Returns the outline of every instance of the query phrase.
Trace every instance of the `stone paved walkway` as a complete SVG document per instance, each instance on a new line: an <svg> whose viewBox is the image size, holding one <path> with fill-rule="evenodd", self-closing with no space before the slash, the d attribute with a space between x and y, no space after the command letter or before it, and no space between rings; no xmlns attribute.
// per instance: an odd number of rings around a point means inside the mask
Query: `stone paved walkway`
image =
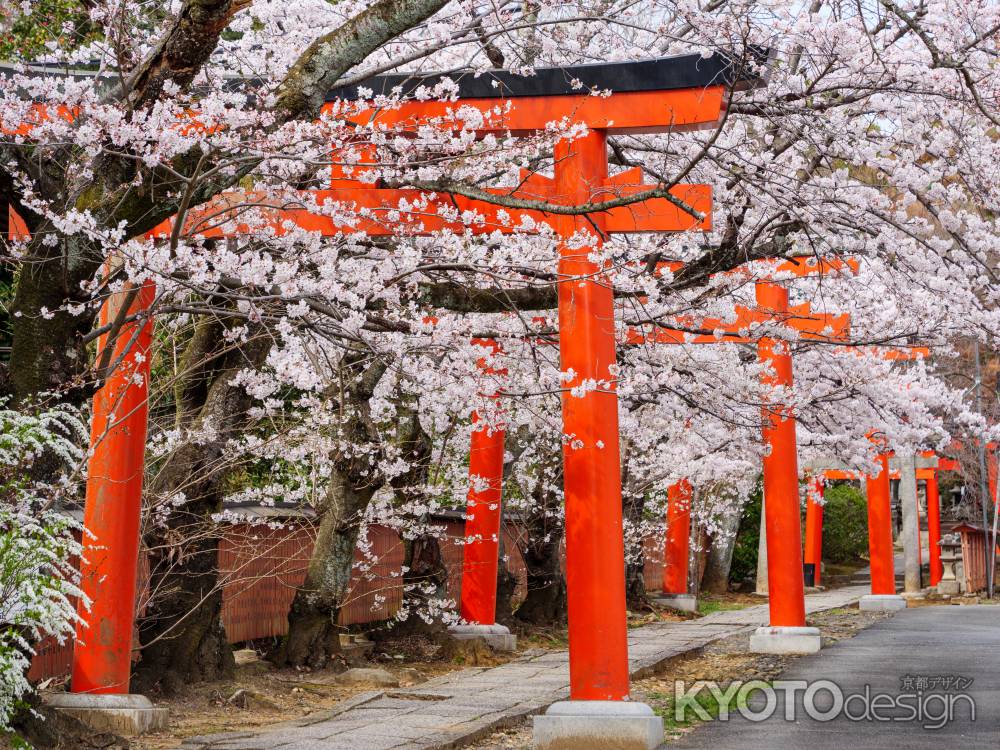
<svg viewBox="0 0 1000 750"><path fill-rule="evenodd" d="M544 710L551 703L568 698L568 652L541 652L529 653L500 667L468 669L445 675L412 688L369 692L352 697L331 711L252 732L235 732L187 739L181 747L185 750L440 750L460 747ZM696 620L653 624L629 631L630 670L635 678L658 672L668 661L716 640L768 623L767 604L737 610L717 612ZM869 591L867 586L854 586L806 596L807 612L816 612L848 605Z"/></svg>

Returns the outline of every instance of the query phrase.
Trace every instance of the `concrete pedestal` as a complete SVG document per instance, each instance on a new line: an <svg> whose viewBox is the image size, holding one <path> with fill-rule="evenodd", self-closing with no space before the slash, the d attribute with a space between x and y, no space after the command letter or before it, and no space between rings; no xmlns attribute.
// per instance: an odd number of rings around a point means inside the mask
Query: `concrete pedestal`
<svg viewBox="0 0 1000 750"><path fill-rule="evenodd" d="M669 594L661 593L651 598L652 602L661 606L692 613L697 612L697 597L691 594Z"/></svg>
<svg viewBox="0 0 1000 750"><path fill-rule="evenodd" d="M535 750L604 750L611 747L617 750L654 750L664 741L663 722L647 704L628 701L561 701L550 706L544 715L534 717L533 733Z"/></svg>
<svg viewBox="0 0 1000 750"><path fill-rule="evenodd" d="M756 653L784 655L785 654L809 654L818 652L821 647L820 629L813 627L768 627L759 627L750 637L750 651Z"/></svg>
<svg viewBox="0 0 1000 750"><path fill-rule="evenodd" d="M168 709L155 707L145 696L134 694L118 694L54 693L45 696L45 703L58 711L67 713L96 731L109 732L127 737L168 728Z"/></svg>
<svg viewBox="0 0 1000 750"><path fill-rule="evenodd" d="M507 627L497 624L486 625L482 624L469 624L465 625L456 625L449 627L449 633L457 640L469 640L475 638L482 638L493 650L511 652L516 650L516 638Z"/></svg>
<svg viewBox="0 0 1000 750"><path fill-rule="evenodd" d="M936 587L937 593L942 595L955 596L959 595L961 592L961 586L959 580L940 580Z"/></svg>
<svg viewBox="0 0 1000 750"><path fill-rule="evenodd" d="M898 595L864 595L859 602L859 609L863 611L897 611L906 608L907 605L905 597Z"/></svg>

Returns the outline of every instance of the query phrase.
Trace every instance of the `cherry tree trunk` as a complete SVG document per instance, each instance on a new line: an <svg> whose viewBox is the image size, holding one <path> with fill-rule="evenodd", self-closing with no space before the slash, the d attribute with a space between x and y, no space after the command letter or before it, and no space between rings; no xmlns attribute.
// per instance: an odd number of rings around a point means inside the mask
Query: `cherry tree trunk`
<svg viewBox="0 0 1000 750"><path fill-rule="evenodd" d="M354 557L363 516L377 488L368 482L353 483L342 473L335 470L328 489L313 551L305 579L297 591L288 615L289 631L277 649L269 657L276 665L283 666L321 668L339 652L339 634L341 630L337 622L340 610L349 596Z"/></svg>
<svg viewBox="0 0 1000 750"><path fill-rule="evenodd" d="M231 676L235 664L221 620L222 596L218 567L219 530L212 516L222 510L226 480L237 467L227 452L227 442L244 432L252 400L242 387L231 382L238 371L247 365L263 362L270 345L265 337L259 337L219 358L208 355L213 373L201 369L198 382L190 382L190 393L204 393L199 409L194 406L201 398L193 395L186 413L187 424L198 437L180 445L167 458L150 485L149 496L160 501L167 510L165 520L149 519L144 539L150 570L150 599L137 624L142 653L136 672L137 689L174 693L188 683ZM214 341L215 324L208 324L195 335L187 353Z"/></svg>
<svg viewBox="0 0 1000 750"><path fill-rule="evenodd" d="M526 569L526 598L516 610L515 616L519 621L534 625L548 625L565 623L567 616L566 584L562 566L561 551L564 535L563 519L546 514L543 507L529 512L526 517L527 539L521 550Z"/></svg>
<svg viewBox="0 0 1000 750"><path fill-rule="evenodd" d="M499 560L497 575L497 587L495 620L498 624L509 625L514 621L513 599L518 583L518 579L511 571L506 563L506 548L503 534L501 529L498 552Z"/></svg>
<svg viewBox="0 0 1000 750"><path fill-rule="evenodd" d="M740 518L738 513L732 513L725 516L720 523L721 529L711 540L704 574L702 580L702 590L713 593L724 593L728 591L729 583L729 577Z"/></svg>
<svg viewBox="0 0 1000 750"><path fill-rule="evenodd" d="M397 627L400 632L423 632L428 633L443 629L438 604L448 599L448 571L445 565L438 535L432 531L405 541L404 565L406 570L403 576L404 593L403 609L409 616Z"/></svg>
<svg viewBox="0 0 1000 750"><path fill-rule="evenodd" d="M635 495L623 493L623 513L625 541L626 604L628 609L634 611L642 611L650 608L646 590L644 575L645 555L642 534L642 518L644 507L644 497L640 494Z"/></svg>
<svg viewBox="0 0 1000 750"><path fill-rule="evenodd" d="M366 510L384 480L377 469L378 453L378 434L370 415L369 402L376 386L386 370L386 364L379 360L358 370L366 358L366 352L349 352L340 364L344 388L338 395L343 406L344 419L339 426L342 445L334 461L325 495L317 511L319 525L305 580L297 591L288 615L288 634L268 656L277 666L322 668L339 650L338 614L350 595L350 583L356 547Z"/></svg>

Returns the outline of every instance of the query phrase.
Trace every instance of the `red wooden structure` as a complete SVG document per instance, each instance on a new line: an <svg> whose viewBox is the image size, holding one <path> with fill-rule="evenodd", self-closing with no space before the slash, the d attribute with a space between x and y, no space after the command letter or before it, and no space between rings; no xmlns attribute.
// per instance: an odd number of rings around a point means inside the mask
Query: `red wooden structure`
<svg viewBox="0 0 1000 750"><path fill-rule="evenodd" d="M871 439L880 449L877 459L880 469L877 474L864 476L868 503L869 555L871 563L873 595L890 595L895 593L892 534L890 480L899 478L899 472L890 470L888 462L893 453L886 449L882 437L874 434ZM928 542L930 554L930 585L935 586L940 580L943 570L940 556L941 522L937 472L958 470L958 464L955 460L935 456L934 451L925 451L920 454L926 458L937 458L936 468L916 468L916 480L925 482L928 526ZM807 529L816 526L817 542L816 550L810 558L808 551L804 562L814 562L819 570L822 535L822 508L811 503L807 507ZM858 472L840 469L829 469L821 472L823 478L829 480L855 480L859 478ZM903 359L915 356L926 356L926 349L914 354L900 351L891 359Z"/></svg>
<svg viewBox="0 0 1000 750"><path fill-rule="evenodd" d="M654 345L761 343L761 339L752 330L756 324L778 324L798 332L803 339L831 343L847 340L849 327L849 315L813 314L810 304L806 303L775 311L737 306L732 320L678 316L660 325L630 328L625 331L625 343L633 345ZM690 548L690 517L692 489L686 478L668 487L667 529L665 547L664 595L687 594ZM478 559L488 554L489 541L481 538L479 530L484 509L470 490L469 514L476 517L469 533L469 543L481 548L476 554L470 576L478 579L473 591L477 601L467 604L463 593L462 618L482 624L492 623L496 592L495 571ZM469 471L495 492L496 501L487 505L497 518L486 527L499 523L499 498L502 481L502 432L485 435L479 430L473 434L472 450L476 458L476 471ZM804 258L765 264L768 275L802 277L856 272L857 263L852 260ZM468 617L466 610L478 612L481 619ZM758 281L757 288L775 286ZM682 264L671 264L671 270L678 271ZM730 274L746 273L745 269L738 269ZM499 345L490 342L496 352Z"/></svg>
<svg viewBox="0 0 1000 750"><path fill-rule="evenodd" d="M803 559L808 571L811 567L812 573L812 585L817 586L821 585L822 550L823 500L824 485L821 478L813 478L807 496L807 505Z"/></svg>
<svg viewBox="0 0 1000 750"><path fill-rule="evenodd" d="M690 525L692 489L688 480L684 479L679 482L672 484L668 489L667 523L664 555L665 563L662 590L664 594L671 595L688 594L690 548Z"/></svg>
<svg viewBox="0 0 1000 750"><path fill-rule="evenodd" d="M592 248L568 241L578 233L596 234L595 243L614 231L678 231L709 228L710 193L705 186L675 186L670 193L688 208L660 197L627 207L581 215L521 211L551 223L561 238L558 267L561 369L572 374L564 400L567 577L570 630L571 698L579 700L624 700L629 692L625 609L617 405L614 384L615 343L612 288L602 269L587 257ZM480 131L533 132L562 117L588 126L588 135L556 144L554 179L529 181L548 203L572 207L602 202L610 197L640 193L653 186L626 184L633 176L613 178L608 176L607 141L608 133L659 132L718 126L732 87L757 83L743 76L730 59L692 55L683 58L555 71L539 71L539 78L521 78L504 73L460 82L461 103L488 114L510 99L512 104L501 117L485 119ZM91 635L75 650L73 691L127 692L136 563L134 551L140 507L145 412L138 408L131 410L101 442L110 457L128 467L125 484L101 470L97 451L92 463L87 516L92 548L116 548L114 565L110 555L84 564L84 578L100 582L100 608L89 618ZM328 234L360 230L375 234L467 228L434 208L474 209L483 219L472 231L510 231L509 210L499 210L490 202L335 180L334 189L302 196L317 203L332 199L370 210L361 221L346 227L311 212L275 209L276 229L289 220L301 227ZM452 104L414 101L392 110L373 110L359 117L383 125L415 126L437 116L451 118ZM225 197L206 211L190 216L184 230L218 237L224 230L205 219L220 209ZM114 377L97 396L95 425L102 425L118 396ZM579 92L571 82L614 90L609 98ZM424 197L428 202L418 214L400 210L401 201ZM141 345L122 336L126 360L142 353ZM608 384L573 397L569 390L591 381ZM115 496L114 514L100 499ZM241 204L248 196L230 196ZM382 211L390 220L375 220ZM393 77L378 79L391 86ZM135 391L144 404L145 392Z"/></svg>
<svg viewBox="0 0 1000 750"><path fill-rule="evenodd" d="M91 602L90 610L82 612L89 625L78 624L72 674L73 692L106 693L127 693L129 684L139 548L140 500L143 486L150 367L149 358L152 324L149 320L126 324L114 341L102 335L97 351L110 353L109 364L121 359L94 398L91 445L83 525L91 535L83 540L85 548L80 588ZM115 293L101 310L101 325L107 324L118 315L145 309L151 304L154 292L150 283L139 289Z"/></svg>
<svg viewBox="0 0 1000 750"><path fill-rule="evenodd" d="M482 625L495 624L501 504L505 434L503 428L486 426L473 432L471 438L469 467L470 487L468 491L460 611L463 620ZM504 375L504 371L491 368L484 358L479 360L479 367L486 374ZM476 339L475 343L496 353L500 347L493 341ZM479 414L473 413L473 423L479 422Z"/></svg>

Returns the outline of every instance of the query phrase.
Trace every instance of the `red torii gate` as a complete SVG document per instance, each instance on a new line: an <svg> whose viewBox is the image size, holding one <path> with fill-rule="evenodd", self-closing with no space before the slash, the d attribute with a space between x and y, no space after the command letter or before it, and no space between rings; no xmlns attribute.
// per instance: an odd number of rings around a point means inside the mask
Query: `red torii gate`
<svg viewBox="0 0 1000 750"><path fill-rule="evenodd" d="M801 550L799 536L797 458L793 416L783 408L764 407L765 426L762 437L771 449L764 459L765 493L770 499L765 507L765 524L782 530L768 536L769 580L774 580L769 599L771 628L805 627L804 594L801 580L797 582L787 574L790 560L795 560L791 567L797 574ZM847 315L813 314L808 303L790 308L787 289L768 281L757 281L756 288L758 307L754 309L737 307L735 321L727 324L717 320L705 320L702 327L715 330L714 334L685 335L671 329L659 328L650 336L658 343L718 343L757 343L759 360L770 364L776 374L763 377L764 385L792 386L792 359L786 343L767 336L757 338L747 335L748 324L779 321L808 339L832 342L846 340L850 323ZM683 480L668 488L668 513L665 549L664 602L686 610L693 610L697 604L688 594L688 571L690 548L690 505L692 493L689 481ZM823 260L797 264L793 261L777 265L774 273L801 277L856 269L856 262ZM770 649L769 639L781 636L780 631L769 630L756 635L755 648ZM800 633L793 636L810 651L818 647L818 638L807 643Z"/></svg>
<svg viewBox="0 0 1000 750"><path fill-rule="evenodd" d="M771 449L764 459L765 522L767 531L770 623L768 628L760 628L751 639L751 649L767 652L776 650L810 652L820 649L819 630L805 628L804 590L800 566L802 558L798 496L798 474L794 416L786 406L763 406L764 425L763 438ZM811 315L808 305L789 307L787 288L769 281L757 281L755 290L758 306L755 310L739 309L736 323L721 327L724 335L698 337L696 343L717 343L721 340L745 343L757 342L759 361L769 364L775 374L763 376L764 385L792 386L792 357L787 343L769 336L753 339L745 334L747 323L781 320L807 338L841 342L847 338L848 315ZM684 533L685 527L689 533L690 488L683 483L671 488L677 501L672 513L668 507L667 564L675 566L679 573L665 578L664 592L674 596L687 593L688 538ZM799 277L857 267L845 261L822 261L797 268L778 267ZM657 340L669 342L674 332L653 333ZM681 526L675 533L669 529L671 523ZM684 609L692 605L684 601Z"/></svg>
<svg viewBox="0 0 1000 750"><path fill-rule="evenodd" d="M565 242L579 231L605 233L619 231L679 231L710 228L710 193L705 186L676 186L670 193L693 210L689 213L663 197L587 215L536 213L551 223L559 236L559 316L561 369L574 374L563 397L564 432L574 438L564 452L571 701L556 705L536 721L536 743L541 748L595 734L625 735L652 748L662 739L662 723L646 705L627 701L629 692L617 408L615 389L589 390L581 397L569 396L569 389L586 381L614 382L615 349L613 295L602 268L588 259L588 253ZM501 116L487 121L481 130L528 132L544 129L547 123L564 117L589 127L588 135L555 145L555 176L551 182L533 181L534 188L545 188L548 202L571 207L599 202L606 196L645 192L647 186L628 185L608 176L607 139L608 133L663 132L719 126L731 89L761 84L727 57L694 55L651 61L538 71L537 78L523 78L502 72L459 82L461 103L488 113L508 98L514 104ZM127 693L139 538L120 538L140 516L142 480L141 460L121 478L102 474L99 469L134 453L146 423L146 402L118 418L93 449L84 522L93 536L83 568L83 589L96 603L88 618L92 626L74 652L73 691L95 693ZM505 231L509 210L459 196L434 196L419 214L400 209L400 200L425 195L415 190L387 190L359 184L315 192L314 199L350 200L355 206L393 212L393 227L364 218L351 227L305 211L280 211L280 220L327 234L361 230L377 234L391 234L402 222L410 232L469 227L429 213L436 207L473 209L486 218L477 231ZM389 126L447 114L454 106L440 102L409 102L396 109L363 114ZM110 379L95 399L95 427L109 412L107 404L122 397L116 377ZM150 364L137 347L124 352L129 377L148 382ZM611 97L592 96L573 86L578 79L591 89L611 89ZM377 79L383 88L427 79L389 77ZM195 229L206 236L221 236L221 228L205 226ZM116 549L94 553L109 543ZM141 295L132 310L141 312ZM371 80L363 85L380 90Z"/></svg>
<svg viewBox="0 0 1000 750"><path fill-rule="evenodd" d="M871 578L871 596L862 600L862 607L870 609L896 609L906 605L896 594L893 545L892 546L890 479L899 477L899 471L890 472L889 459L892 454L881 435L871 434L871 441L879 447L877 459L880 468L877 474L865 476L868 515L869 551ZM817 475L807 501L804 565L814 568L815 584L819 584L821 576L823 507L817 500L822 500L823 484L820 478L857 480L859 473L845 469L823 469ZM940 580L943 570L940 555L940 503L937 480L937 470L954 470L959 467L953 459L938 459L935 468L916 468L916 480L924 480L926 488L930 565L930 582L933 587ZM874 347L875 351L885 360L907 360L924 358L930 355L928 347L908 347L910 348ZM922 451L921 456L925 458L936 458L934 451Z"/></svg>
<svg viewBox="0 0 1000 750"><path fill-rule="evenodd" d="M899 479L899 471L890 469L889 462L892 451L880 450L877 459L881 470L875 475L864 475L868 512L869 540L869 556L871 563L871 594L877 598L896 595L890 508L890 479ZM943 571L939 544L941 537L940 504L937 475L938 471L956 471L959 467L956 460L939 457L932 451L923 451L920 455L924 458L937 458L937 464L934 468L918 467L915 472L917 481L925 481L927 509L930 585L935 586L940 580ZM816 583L820 582L820 566L822 555L822 536L823 508L810 497L807 506L805 563L815 565ZM845 469L826 469L819 472L815 480L817 485L816 496L821 498L823 490L819 479L856 481L862 477L861 473Z"/></svg>
<svg viewBox="0 0 1000 750"><path fill-rule="evenodd" d="M482 489L470 488L468 496L465 552L460 609L463 619L473 624L456 626L451 630L461 637L484 637L497 648L511 648L513 640L507 629L495 624L497 560L500 528L504 441L504 431L486 428L473 432L470 449L470 483L483 485ZM809 303L789 307L785 314L737 306L732 322L714 318L697 319L693 316L678 316L669 323L645 328L633 327L625 331L625 343L629 345L662 345L738 343L760 343L746 331L754 324L778 321L799 332L807 340L837 342L846 340L849 326L848 315L813 314ZM668 487L668 513L665 547L665 570L662 603L687 610L694 609L694 602L687 599L691 487L686 478ZM771 275L802 277L856 270L857 263L853 260L803 258L769 264ZM494 354L500 351L499 343L491 340L476 340ZM482 370L491 370L483 358L479 363ZM672 323L689 330L667 327ZM672 264L672 270L679 270L680 264ZM691 334L690 330L711 331Z"/></svg>

